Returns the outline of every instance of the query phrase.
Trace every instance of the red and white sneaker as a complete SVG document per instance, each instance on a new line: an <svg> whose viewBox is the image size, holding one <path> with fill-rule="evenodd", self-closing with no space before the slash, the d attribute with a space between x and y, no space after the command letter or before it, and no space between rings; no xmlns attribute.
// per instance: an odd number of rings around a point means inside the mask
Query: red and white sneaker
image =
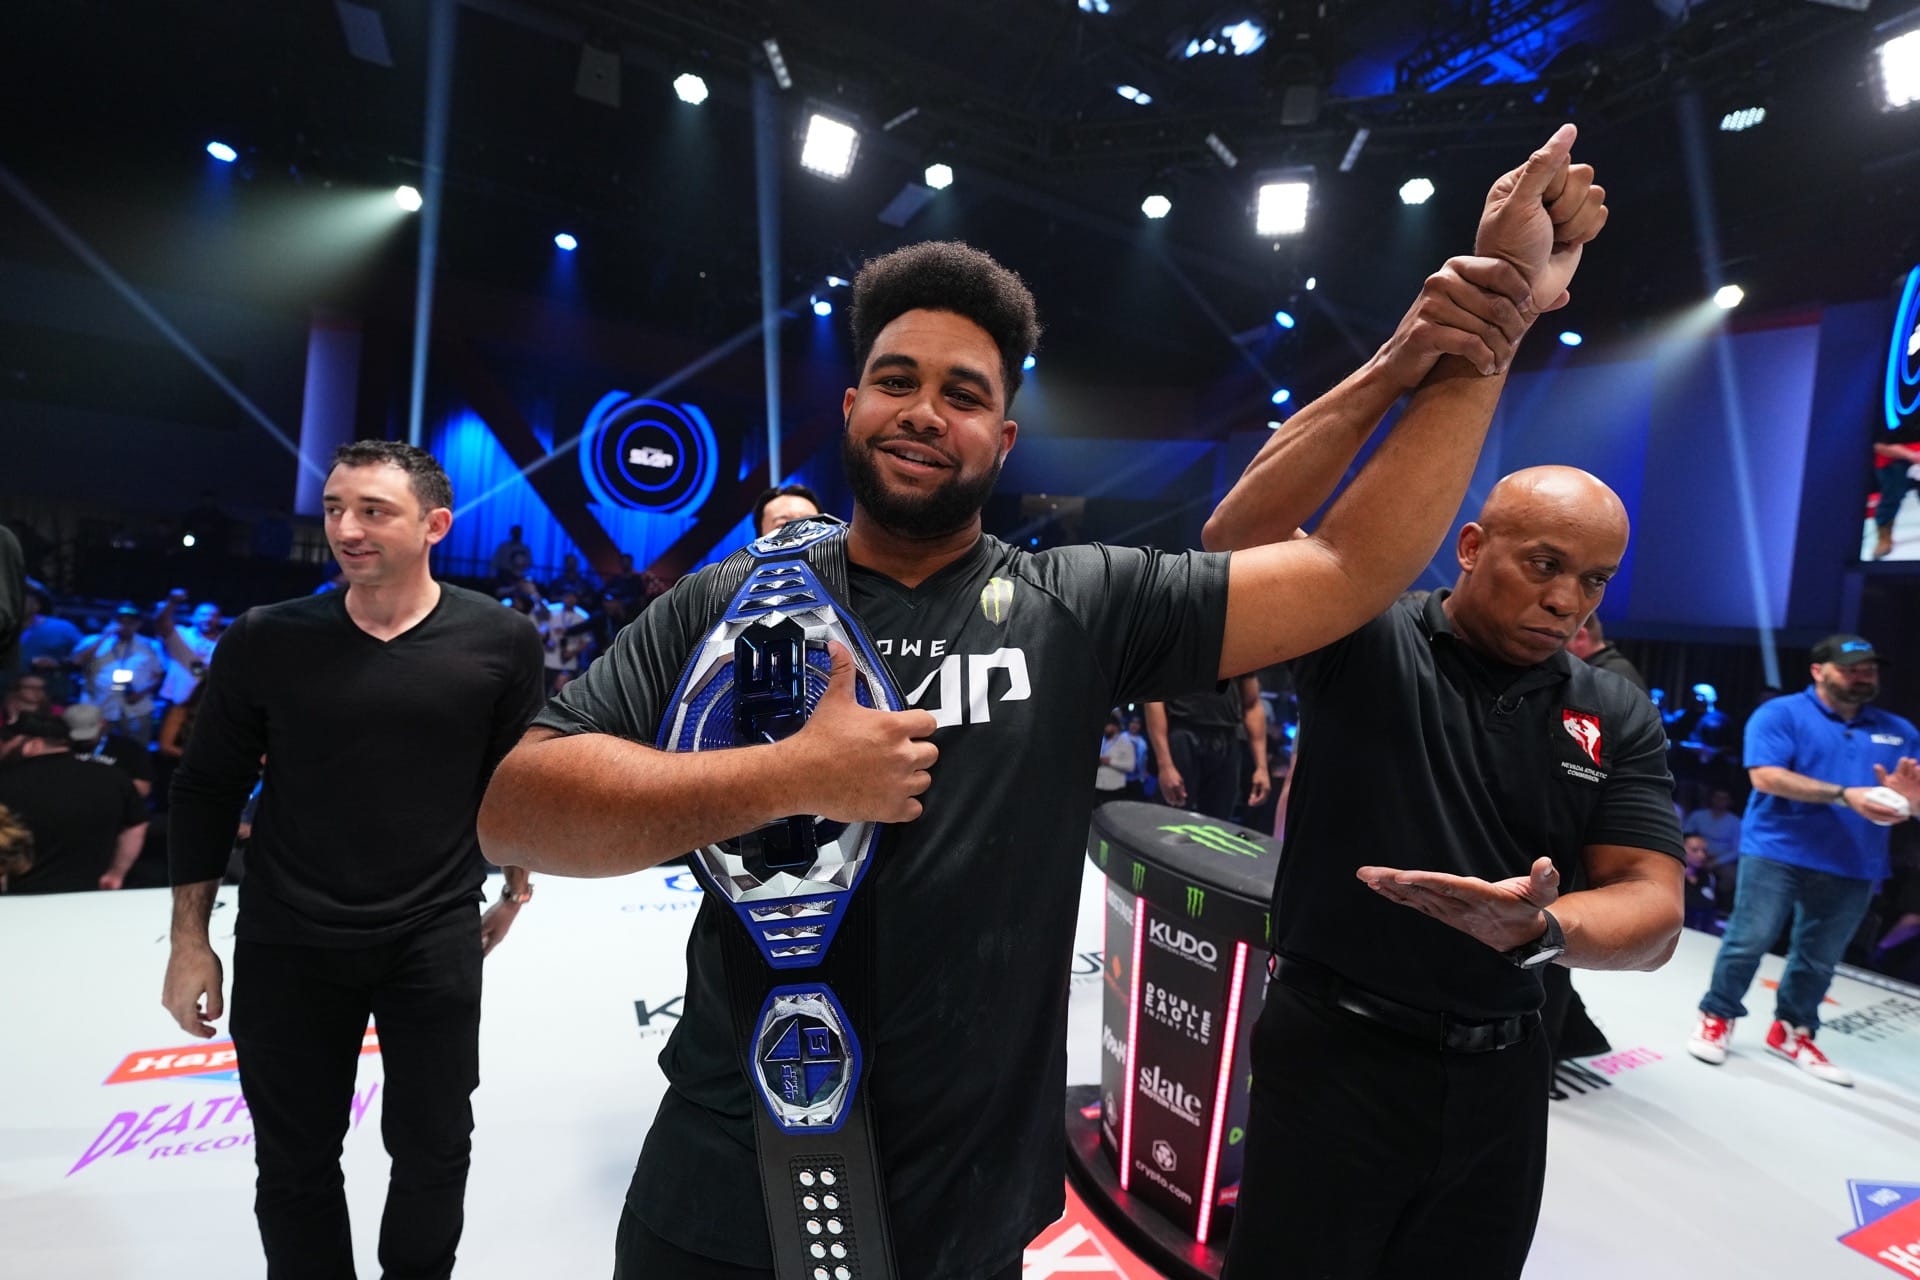
<svg viewBox="0 0 1920 1280"><path fill-rule="evenodd" d="M1840 1086L1851 1087L1855 1081L1849 1072L1831 1063L1821 1050L1815 1045L1812 1032L1802 1027L1792 1027L1782 1021L1777 1020L1772 1023L1765 1042L1769 1050L1793 1062L1817 1078Z"/></svg>
<svg viewBox="0 0 1920 1280"><path fill-rule="evenodd" d="M1701 1011L1695 1031L1689 1038L1686 1046L1690 1054L1700 1060L1712 1065L1721 1065L1726 1061L1728 1054L1728 1045L1736 1021Z"/></svg>

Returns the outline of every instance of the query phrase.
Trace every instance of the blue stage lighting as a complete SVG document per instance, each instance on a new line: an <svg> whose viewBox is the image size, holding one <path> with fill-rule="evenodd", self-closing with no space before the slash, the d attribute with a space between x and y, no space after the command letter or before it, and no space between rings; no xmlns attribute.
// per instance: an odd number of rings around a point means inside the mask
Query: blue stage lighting
<svg viewBox="0 0 1920 1280"><path fill-rule="evenodd" d="M221 163L232 163L237 160L237 152L232 146L220 141L210 141L206 147L206 153Z"/></svg>
<svg viewBox="0 0 1920 1280"><path fill-rule="evenodd" d="M816 296L812 299L812 309L815 315L823 318L831 315L833 310L833 304L827 299Z"/></svg>
<svg viewBox="0 0 1920 1280"><path fill-rule="evenodd" d="M1317 277L1313 276L1309 276L1304 285L1305 290L1312 291L1317 288Z"/></svg>
<svg viewBox="0 0 1920 1280"><path fill-rule="evenodd" d="M1281 388L1274 391L1271 396L1271 402L1276 405L1281 405L1287 403L1291 397L1290 389Z"/></svg>
<svg viewBox="0 0 1920 1280"><path fill-rule="evenodd" d="M1575 331L1564 331L1559 334L1559 341L1564 345L1570 347L1579 347L1583 341L1583 336Z"/></svg>
<svg viewBox="0 0 1920 1280"><path fill-rule="evenodd" d="M1023 359L1022 366L1023 371L1032 371L1036 366L1037 362L1036 358L1033 354L1029 354Z"/></svg>
<svg viewBox="0 0 1920 1280"><path fill-rule="evenodd" d="M1291 313L1285 310L1277 310L1274 314L1274 323L1284 329L1293 329L1296 324L1296 319Z"/></svg>
<svg viewBox="0 0 1920 1280"><path fill-rule="evenodd" d="M555 235L554 243L557 248L566 252L571 252L577 249L578 243L576 237L569 233L563 232Z"/></svg>

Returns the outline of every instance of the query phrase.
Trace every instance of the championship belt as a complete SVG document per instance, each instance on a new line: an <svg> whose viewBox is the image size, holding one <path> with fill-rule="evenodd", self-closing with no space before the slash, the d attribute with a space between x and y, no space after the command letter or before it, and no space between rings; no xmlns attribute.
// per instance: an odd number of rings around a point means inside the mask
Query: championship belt
<svg viewBox="0 0 1920 1280"><path fill-rule="evenodd" d="M871 902L855 895L872 862L882 825L796 815L692 852L691 866L708 894L730 907L742 927L724 930L722 947L733 1019L753 1097L757 1151L778 1280L896 1280L887 1206L856 1026L870 1026L874 960ZM905 703L862 627L846 606L846 526L830 518L808 518L763 536L719 567L709 610L719 616L698 644L662 719L657 745L668 751L701 751L780 741L798 730L827 687L831 665L826 642L838 639L853 657L856 698L862 706L901 710Z"/></svg>

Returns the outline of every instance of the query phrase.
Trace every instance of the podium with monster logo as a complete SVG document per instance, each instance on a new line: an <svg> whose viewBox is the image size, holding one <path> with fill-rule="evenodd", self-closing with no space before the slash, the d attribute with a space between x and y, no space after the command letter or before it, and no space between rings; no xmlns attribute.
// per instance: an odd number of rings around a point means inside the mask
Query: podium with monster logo
<svg viewBox="0 0 1920 1280"><path fill-rule="evenodd" d="M1081 1194L1134 1250L1170 1277L1217 1277L1238 1189L1248 1102L1250 1032L1264 1001L1270 900L1278 865L1279 845L1264 834L1156 803L1113 802L1094 811L1087 854L1106 876L1101 1085L1071 1090L1067 1114L1071 1176Z"/></svg>

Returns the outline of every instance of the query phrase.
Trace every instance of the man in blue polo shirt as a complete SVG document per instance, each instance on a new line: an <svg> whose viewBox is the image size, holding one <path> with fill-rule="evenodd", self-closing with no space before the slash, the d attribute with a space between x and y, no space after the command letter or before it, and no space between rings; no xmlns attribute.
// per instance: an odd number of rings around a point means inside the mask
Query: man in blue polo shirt
<svg viewBox="0 0 1920 1280"><path fill-rule="evenodd" d="M1814 1042L1820 1007L1838 962L1868 908L1875 882L1889 876L1889 827L1920 807L1920 732L1906 719L1868 705L1879 695L1879 657L1868 640L1836 634L1812 649L1812 684L1801 695L1777 697L1755 710L1747 725L1744 750L1753 790L1742 828L1742 868L1736 901L1688 1049L1697 1058L1715 1066L1725 1061L1735 1019L1747 1015L1742 1001L1763 956L1791 916L1795 925L1766 1046L1824 1081L1850 1087L1852 1075L1831 1063Z"/></svg>

